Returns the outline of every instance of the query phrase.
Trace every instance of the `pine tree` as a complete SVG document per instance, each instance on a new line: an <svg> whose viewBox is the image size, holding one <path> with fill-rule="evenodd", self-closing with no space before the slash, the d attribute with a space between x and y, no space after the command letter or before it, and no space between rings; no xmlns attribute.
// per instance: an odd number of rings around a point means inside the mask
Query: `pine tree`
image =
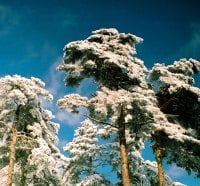
<svg viewBox="0 0 200 186"><path fill-rule="evenodd" d="M0 120L1 128L0 132L1 144L0 149L1 153L0 160L0 172L6 169L8 170L8 163L10 168L9 170L11 173L8 179L8 185L12 185L12 182L19 186L28 185L58 185L61 179L58 175L59 169L62 170L62 165L63 167L65 159L60 153L56 146L57 139L56 135L59 125L51 121L52 115L50 111L44 109L41 105L41 97L51 101L52 97L44 88L44 83L36 78L27 79L16 75L14 76L6 76L0 79ZM8 157L8 153L10 153L10 158ZM15 177L12 179L12 174Z"/></svg>
<svg viewBox="0 0 200 186"><path fill-rule="evenodd" d="M188 92L195 105L191 104L189 108L199 114L198 98L199 89L192 87L192 81L191 74L195 73L199 71L199 62L194 60L184 61L178 62L168 67L161 65L155 65L151 71L147 70L142 61L134 56L136 54L135 45L143 41L142 39L131 34L120 33L115 29L102 29L92 32L91 36L84 40L72 42L66 45L64 49L64 58L63 63L59 65L58 69L67 73L65 80L66 86L79 86L84 79L89 78L93 79L97 87L97 91L90 97L83 97L77 94L66 95L58 101L58 105L61 109L65 109L77 113L79 107L84 107L88 108L89 113L87 117L96 123L101 124L104 129L103 135L108 139L116 139L112 143L114 146L115 160L110 162L120 179L123 185L137 184L136 178L140 176L141 169L137 166L139 159L135 158L134 163L130 164L133 153L139 154L144 145L144 141L151 139L155 142L154 149L156 153L157 165L159 178L157 182L160 186L168 183L162 167L162 158L168 156L167 160L174 162L181 166L186 165L186 153L189 149L191 143L197 148L200 140L198 139L199 131L198 124L190 112L188 119L180 118L176 118L177 113L171 112L168 106L172 106L176 102L172 101L175 95L184 102L178 102L182 104L187 102L186 96ZM184 159L176 160L177 154L170 152L181 143L183 145L180 151L184 151ZM197 154L200 152L192 148L190 157L193 157L193 163L189 170L199 171L194 162L198 160ZM195 120L194 129L184 126L189 119ZM115 164L117 160L121 162L120 167ZM179 106L180 117L184 115ZM171 141L175 142L174 145L166 145Z"/></svg>
<svg viewBox="0 0 200 186"><path fill-rule="evenodd" d="M147 71L142 61L132 56L136 53L135 48L135 44L142 42L142 39L133 35L120 33L114 29L102 29L94 32L90 37L83 41L72 42L66 45L64 49L64 62L57 69L67 72L67 76L65 80L67 86L79 85L84 78L93 78L97 86L97 92L90 98L82 97L76 94L66 95L58 101L58 106L61 108L66 108L73 112L77 112L79 107L87 107L90 112L88 117L94 121L103 125L109 134L110 137L116 137L119 147L121 166L121 173L118 174L121 178L124 185L130 185L130 174L128 162L129 153L127 147L126 133L130 131L133 139L135 148L139 149L143 146L143 142L150 134L154 122L151 116L154 114L157 120L167 121L164 114L160 116L160 111L157 105L157 101L152 90L150 89L145 79L145 75Z"/></svg>
<svg viewBox="0 0 200 186"><path fill-rule="evenodd" d="M99 145L98 138L98 130L97 126L92 123L89 119L87 119L81 123L81 125L75 132L73 141L67 144L64 148L68 155L68 163L66 168L65 177L64 175L65 180L64 181L65 185L80 185L84 186L89 185L87 186L94 185L105 185L109 183L100 173L98 169L101 165L100 157L101 145Z"/></svg>
<svg viewBox="0 0 200 186"><path fill-rule="evenodd" d="M175 162L179 166L185 168L190 174L193 170L199 178L200 174L200 163L199 155L200 143L200 129L199 125L200 117L199 115L200 111L200 105L199 101L200 95L200 89L194 86L195 81L193 76L200 72L200 62L193 59L185 60L187 59L183 59L174 62L174 64L166 66L162 64L156 64L150 73L150 79L154 87L158 100L159 106L161 110L166 116L169 123L162 126L158 126L153 136L154 141L156 141L155 147L155 151L160 153L160 162L164 157L170 163Z"/></svg>

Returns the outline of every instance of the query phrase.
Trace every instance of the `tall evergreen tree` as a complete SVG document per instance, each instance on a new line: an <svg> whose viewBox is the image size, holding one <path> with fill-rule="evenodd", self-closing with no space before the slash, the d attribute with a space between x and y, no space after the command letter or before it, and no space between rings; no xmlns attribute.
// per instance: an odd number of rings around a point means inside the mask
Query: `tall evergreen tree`
<svg viewBox="0 0 200 186"><path fill-rule="evenodd" d="M51 102L52 96L44 88L44 83L38 79L34 78L28 79L15 75L16 76L6 76L0 79L0 120L1 128L0 132L1 144L0 149L1 153L0 160L0 171L8 171L8 164L10 162L14 169L14 178L12 182L16 185L24 186L27 185L59 185L61 178L59 175L65 160L58 150L56 146L57 139L56 135L59 125L51 121L52 115L50 111L44 109L41 105L41 98L44 98ZM13 141L13 136L15 133L15 144ZM10 151L10 160L8 155ZM11 150L8 149L11 145Z"/></svg>
<svg viewBox="0 0 200 186"><path fill-rule="evenodd" d="M131 34L118 33L118 31L114 29L103 29L93 32L91 36L85 40L81 41L72 42L66 45L64 49L64 62L57 68L68 73L65 80L67 86L79 85L84 78L93 78L97 86L97 92L90 98L82 97L76 94L66 95L58 101L58 106L61 108L68 108L73 112L77 112L79 107L87 107L89 111L89 118L97 123L102 124L105 128L104 132L106 132L108 137L115 137L119 146L121 169L120 173L118 174L121 178L123 185L130 185L132 181L130 178L130 171L128 158L130 155L128 148L127 134L131 133L132 144L133 150L140 151L143 146L144 139L150 138L152 131L156 125L168 123L166 116L160 110L153 90L151 89L146 81L147 70L143 64L144 62L133 56L136 52L135 48L135 44L142 42L142 39Z"/></svg>
<svg viewBox="0 0 200 186"><path fill-rule="evenodd" d="M162 159L165 158L169 162L175 162L179 166L185 168L190 174L193 170L199 178L200 174L200 161L199 157L200 151L199 152L200 146L200 105L199 101L200 95L200 89L194 86L194 75L200 72L200 62L193 59L185 60L187 59L183 59L174 62L174 64L166 66L162 64L156 64L153 68L149 75L150 80L154 86L160 109L167 116L168 124L163 125L158 125L153 136L154 141L156 142L154 148L161 163Z"/></svg>

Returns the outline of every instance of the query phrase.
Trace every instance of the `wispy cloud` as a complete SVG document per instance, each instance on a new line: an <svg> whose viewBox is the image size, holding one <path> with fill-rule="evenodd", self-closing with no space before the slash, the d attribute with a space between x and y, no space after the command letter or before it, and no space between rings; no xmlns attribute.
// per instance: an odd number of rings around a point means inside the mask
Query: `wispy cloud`
<svg viewBox="0 0 200 186"><path fill-rule="evenodd" d="M66 28L78 25L79 21L78 23L78 15L76 15L72 13L68 12L70 11L68 10L65 11L69 13L62 14L64 13L57 14L57 19L55 20L61 20L61 24L60 25L64 28Z"/></svg>
<svg viewBox="0 0 200 186"><path fill-rule="evenodd" d="M0 4L0 27L1 25L0 33L0 37L2 37L10 33L11 33L12 29L17 25L18 25L19 21L19 16L16 14L14 12L9 6L5 6Z"/></svg>
<svg viewBox="0 0 200 186"><path fill-rule="evenodd" d="M174 53L174 55L169 57L169 60L173 59L184 58L194 58L198 60L200 59L200 24L192 23L194 24L191 24L191 35L189 40L185 41L185 43L178 51Z"/></svg>
<svg viewBox="0 0 200 186"><path fill-rule="evenodd" d="M74 114L70 113L65 110L60 110L57 106L56 104L58 99L62 97L66 94L73 93L71 92L77 93L81 93L85 92L84 87L85 86L80 86L80 87L76 89L66 88L63 80L66 74L57 71L56 69L59 64L62 63L62 59L63 58L59 57L58 58L52 65L49 69L49 72L46 77L47 87L46 87L49 92L54 96L54 100L52 104L49 104L44 101L43 104L44 107L47 108L52 111L55 116L57 122L68 125L69 126L76 126L80 124L80 122L84 120L86 112L86 109L82 108L79 109L79 113L78 114Z"/></svg>
<svg viewBox="0 0 200 186"><path fill-rule="evenodd" d="M191 26L191 30L192 32L190 40L180 49L180 53L183 54L187 55L185 56L190 56L194 57L196 56L200 57L200 24L192 24Z"/></svg>
<svg viewBox="0 0 200 186"><path fill-rule="evenodd" d="M29 60L37 58L37 59L41 60L41 62L45 61L49 58L52 57L56 56L57 52L57 50L53 45L51 42L52 41L47 41L47 39L43 38L39 44L34 42L21 41L24 46L24 63L28 62L27 61L28 58ZM48 55L48 58L47 57Z"/></svg>
<svg viewBox="0 0 200 186"><path fill-rule="evenodd" d="M79 113L77 114L73 114L63 110L59 110L56 114L55 116L57 119L59 121L63 123L65 123L70 126L78 126L80 123L81 122L84 120L86 112L86 109L82 108L80 110L79 108Z"/></svg>
<svg viewBox="0 0 200 186"><path fill-rule="evenodd" d="M172 178L173 179L177 179L183 177L187 175L186 171L182 168L178 167L174 164L173 165L169 167L169 168L166 172L166 174Z"/></svg>
<svg viewBox="0 0 200 186"><path fill-rule="evenodd" d="M66 94L75 93L85 96L89 95L88 89L94 89L94 84L92 84L91 80L87 79L83 81L79 87L75 88L70 87L66 87L65 84L64 80L66 75L66 73L58 71L57 69L58 65L62 63L63 58L62 57L58 57L54 63L50 66L49 71L45 79L45 82L47 82L47 88L52 95L57 99L61 98L62 96Z"/></svg>
<svg viewBox="0 0 200 186"><path fill-rule="evenodd" d="M60 97L62 94L64 87L64 81L63 83L64 75L62 73L57 71L56 69L58 65L62 62L62 57L58 57L56 61L50 66L49 71L49 72L46 77L47 87L47 88L52 95L56 98Z"/></svg>
<svg viewBox="0 0 200 186"><path fill-rule="evenodd" d="M198 23L192 23L190 27L190 36L188 40L185 40L185 43L181 46L180 47L177 51L174 51L174 53L166 58L166 62L167 61L171 63L175 60L179 60L181 58L193 58L197 60L200 60L200 24Z"/></svg>

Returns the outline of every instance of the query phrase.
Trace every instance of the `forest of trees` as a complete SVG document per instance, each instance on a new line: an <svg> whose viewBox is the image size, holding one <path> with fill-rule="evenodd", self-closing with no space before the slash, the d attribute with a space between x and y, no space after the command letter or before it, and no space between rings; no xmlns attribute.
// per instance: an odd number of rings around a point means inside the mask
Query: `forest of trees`
<svg viewBox="0 0 200 186"><path fill-rule="evenodd" d="M66 73L65 84L66 88L73 87L79 87L84 80L90 79L97 89L87 97L74 93L60 98L57 102L58 107L74 114L78 114L81 108L86 108L85 119L75 131L73 140L62 147L66 153L62 154L57 145L59 140L58 136L59 124L53 122L53 114L43 106L42 99L52 102L52 96L49 91L45 89L44 82L37 78L25 78L18 75L1 77L0 84L0 185L33 186L107 186L118 185L129 186L133 185L140 186L162 186L183 185L175 182L166 175L162 164L164 160L169 164L173 163L186 170L189 174L194 173L196 177L200 177L200 90L195 83L195 79L200 72L200 62L194 59L181 59L169 65L161 64L155 64L151 69L147 69L142 60L137 58L135 45L141 43L143 39L131 34L120 33L115 29L101 29L93 32L87 39L68 43L64 48L63 62L56 69ZM147 141L151 143L151 147L154 153L156 162L152 162L143 158L142 151ZM107 169L115 176L117 183L113 183L108 174L103 170Z"/></svg>

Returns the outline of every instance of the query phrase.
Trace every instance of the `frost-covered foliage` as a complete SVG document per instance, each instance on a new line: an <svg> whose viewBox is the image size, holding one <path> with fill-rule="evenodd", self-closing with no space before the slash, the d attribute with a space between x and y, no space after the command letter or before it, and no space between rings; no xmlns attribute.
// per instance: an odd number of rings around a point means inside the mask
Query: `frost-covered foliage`
<svg viewBox="0 0 200 186"><path fill-rule="evenodd" d="M132 58L135 53L136 55L135 44L142 42L142 39L131 34L118 33L117 29L103 29L92 32L91 36L85 40L81 41L72 42L66 45L64 49L64 62L57 69L68 72L68 76L66 78L66 85L75 85L80 83L80 81L86 77L92 77L99 82L100 86L106 86L112 89L118 89L122 88L129 89L133 86L138 85L143 86L144 80L144 72L147 70L144 66L142 61L136 58Z"/></svg>
<svg viewBox="0 0 200 186"><path fill-rule="evenodd" d="M109 141L108 146L113 147L112 154L116 157L109 163L113 166L113 170L120 176L119 159L117 156L119 156L119 140L126 138L123 142L127 148L127 152L130 160L131 154L138 154L138 157L146 139L151 139L155 140L154 136L159 132L164 149L164 157L171 162L175 162L180 166L187 168L188 171L195 171L199 176L199 149L199 118L199 100L200 92L198 88L193 86L194 80L192 75L200 72L200 63L193 59L182 59L176 62L172 65L167 66L160 64L156 64L151 71L148 71L141 60L135 57L136 52L135 45L143 41L142 39L131 34L120 33L115 29L102 29L92 32L92 35L85 40L73 42L66 45L64 49L64 58L63 63L59 65L58 69L67 73L65 80L67 86L79 85L84 78L92 78L95 82L97 86L97 92L90 98L82 97L76 94L66 95L58 101L58 106L62 109L68 109L73 112L77 112L79 107L86 107L89 111L89 118L102 126L98 132L101 136ZM136 166L139 160L135 158L131 166L131 176L134 177L140 172L140 166ZM178 162L176 156L184 150L183 156ZM110 139L117 139L110 143ZM185 156L188 150L190 155ZM186 164L191 164L188 169ZM178 148L175 153L171 152ZM189 147L191 143L194 148ZM178 149L179 144L182 148ZM168 145L169 149L164 144Z"/></svg>
<svg viewBox="0 0 200 186"><path fill-rule="evenodd" d="M150 136L150 132L155 125L162 126L168 122L165 116L158 107L156 98L153 90L150 89L145 79L147 71L142 61L134 57L133 54L136 54L135 45L136 44L142 41L142 39L130 34L123 34L119 33L114 29L104 29L93 32L92 36L83 41L72 42L65 46L64 51L64 62L57 68L67 72L66 82L74 78L73 82L78 82L75 80L91 77L96 81L98 90L94 96L90 99L73 94L65 96L58 101L58 106L63 109L63 108L70 109L76 112L78 106L84 106L88 108L91 116L102 121L106 121L117 127L117 122L120 112L120 108L123 104L125 108L124 118L126 125L133 133L134 138L144 138ZM88 59L92 65L91 69L88 69ZM76 68L68 68L75 64ZM77 72L77 68L81 69Z"/></svg>
<svg viewBox="0 0 200 186"><path fill-rule="evenodd" d="M160 109L166 116L170 124L166 124L160 128L161 131L162 143L164 151L164 154L169 162L176 162L178 166L185 168L189 172L194 171L200 177L200 160L199 156L200 152L200 109L200 89L194 86L194 80L193 75L194 75L200 72L200 62L193 59L185 60L187 59L182 59L179 61L175 61L174 64L167 66L158 64L154 67L150 73L149 78L153 83L158 101Z"/></svg>
<svg viewBox="0 0 200 186"><path fill-rule="evenodd" d="M200 73L200 65L199 61L192 59L186 60L188 59L180 59L179 61L175 61L174 64L166 66L163 64L155 64L155 65L151 71L149 76L151 81L157 85L157 87L160 91L160 88L164 88L169 85L168 90L170 94L177 92L177 89L183 88L187 89L192 92L193 92L199 96L199 91L197 87L193 87L194 83L195 83L194 80L193 75L199 73Z"/></svg>
<svg viewBox="0 0 200 186"><path fill-rule="evenodd" d="M143 146L144 140L149 137L153 126L154 120L165 123L167 121L164 115L160 114L161 111L157 107L157 103L153 91L149 89L148 85L145 80L145 75L147 71L142 61L132 56L136 53L135 44L140 43L142 39L133 35L120 33L114 29L101 29L92 33L92 36L83 41L72 42L65 46L64 51L64 61L57 69L67 72L66 85L76 85L80 83L83 78L93 78L97 85L98 91L93 95L91 99L83 97L73 94L65 96L58 101L58 106L63 109L69 109L73 112L76 112L78 107L87 107L89 111L89 117L98 123L103 124L99 131L104 139L117 139L117 141L107 144L107 149L111 150L111 147L113 147L110 158L118 152L118 156L110 159L110 163L117 175L121 178L119 163L120 160L119 155L119 139L118 137L121 126L131 133L130 138L132 141L132 151L137 150L138 153Z"/></svg>
<svg viewBox="0 0 200 186"><path fill-rule="evenodd" d="M81 123L81 125L75 132L73 141L67 144L64 148L65 151L69 154L68 163L66 169L66 171L64 177L64 185L78 185L82 186L89 185L102 185L102 186L109 182L105 180L105 178L98 173L98 169L99 165L101 162L99 161L101 148L98 144L97 131L98 131L97 126L92 123L89 119L87 119Z"/></svg>
<svg viewBox="0 0 200 186"><path fill-rule="evenodd" d="M53 117L50 111L44 109L40 103L41 98L44 98L51 102L52 96L44 88L44 83L38 79L34 78L28 79L16 75L14 76L6 76L0 79L0 121L6 123L8 126L13 127L17 130L17 139L15 163L18 168L14 173L14 183L17 185L59 185L60 180L59 176L62 170L62 166L64 165L65 158L60 153L56 146L57 140L58 140L56 135L59 125L51 121ZM8 164L9 143L11 132L3 125L1 125L0 134L1 143L0 148L1 153L0 158L1 165L0 163L1 172Z"/></svg>
<svg viewBox="0 0 200 186"><path fill-rule="evenodd" d="M59 99L57 104L60 109L65 109L69 112L78 113L78 108L83 107L87 107L88 105L87 101L88 101L87 97L82 97L78 94L69 94L71 95L67 95L60 99Z"/></svg>
<svg viewBox="0 0 200 186"><path fill-rule="evenodd" d="M131 135L129 131L127 129L126 133L127 145L128 156L129 166L129 172L132 185L140 186L143 185L153 185L157 186L159 185L157 177L158 177L157 163L156 162L152 162L148 160L145 161L142 156L140 150L142 148L144 148L143 144L143 140L137 141L138 146L141 148L137 149L136 145L135 138L131 137ZM117 174L119 182L116 184L120 185L122 184L120 180L121 180L121 167L119 163L120 161L120 152L119 148L120 148L117 137L107 142L103 147L103 151L102 155L104 156L104 163L112 166L112 172L116 174ZM174 184L172 180L166 175L165 176L165 185L167 186L171 186ZM101 132L103 131L99 130L99 134L106 138L109 133L109 131Z"/></svg>
<svg viewBox="0 0 200 186"><path fill-rule="evenodd" d="M58 101L58 106L63 109L71 110L76 113L78 107L82 106L87 107L90 111L90 115L96 118L105 121L110 121L114 126L119 115L121 105L125 105L125 122L130 124L131 126L136 125L132 122L134 117L130 112L133 112L133 105L139 105L141 112L145 107L150 113L152 109L156 110L156 102L153 91L148 89L148 85L145 81L145 74L147 70L142 61L132 55L136 54L135 45L143 41L142 39L131 34L118 33L117 29L102 29L92 32L91 36L82 41L72 42L66 45L64 49L64 61L57 69L67 72L66 81L66 85L74 85L79 83L83 78L93 78L96 82L98 90L94 96L90 99L73 94L65 96ZM143 119L149 120L150 116L147 112L144 114L141 113ZM146 125L146 129L151 128Z"/></svg>
<svg viewBox="0 0 200 186"><path fill-rule="evenodd" d="M133 180L134 184L138 186L145 185L145 186L148 185L157 186L159 185L157 177L158 177L157 164L156 162L152 162L148 160L144 160L140 157L134 156L133 154L132 159L130 159L130 164L131 172L133 171L132 169L134 166L138 168L136 169L135 167L134 171L136 170L138 171L133 174L132 172L133 177L132 175L131 179ZM175 184L166 174L164 178L165 180L165 186L171 186Z"/></svg>

